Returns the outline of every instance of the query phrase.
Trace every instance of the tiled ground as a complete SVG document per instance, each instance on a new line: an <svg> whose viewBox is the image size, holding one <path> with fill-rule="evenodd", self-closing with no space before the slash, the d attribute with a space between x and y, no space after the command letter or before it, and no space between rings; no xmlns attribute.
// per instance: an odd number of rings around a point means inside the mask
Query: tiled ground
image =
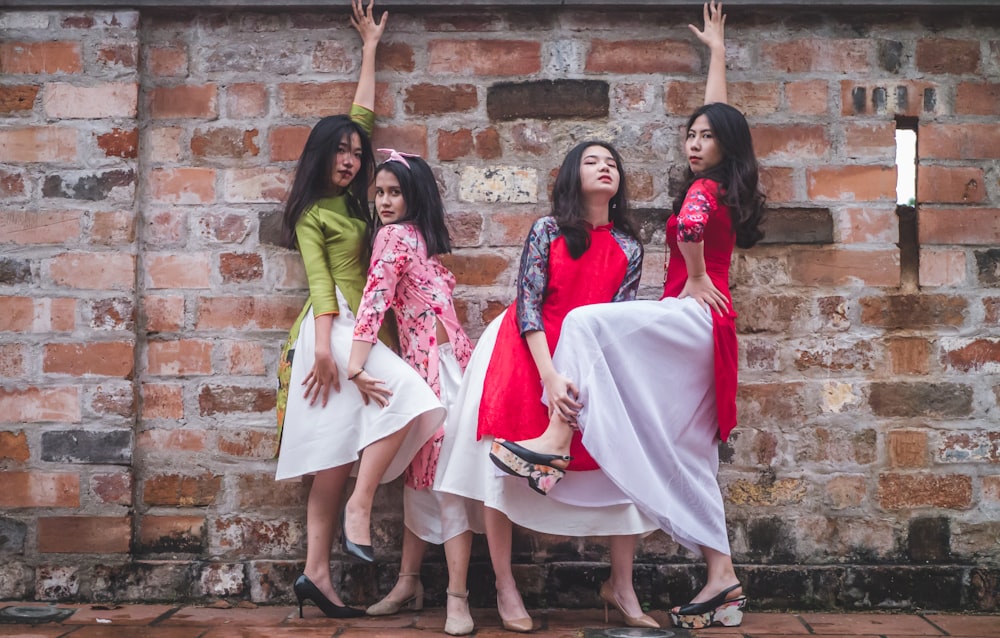
<svg viewBox="0 0 1000 638"><path fill-rule="evenodd" d="M0 636L24 638L405 638L424 638L443 635L444 609L404 613L391 617L337 621L323 618L314 607L306 607L305 619L298 619L297 609L286 607L239 607L229 608L158 605L124 605L113 609L84 605L58 605L77 610L62 623L28 624L0 623ZM716 628L694 632L667 629L661 636L710 638L795 638L801 636L824 638L920 638L932 636L949 636L955 638L1000 638L1000 615L921 614L837 613L753 613L745 615L743 626L736 628ZM608 625L601 610L550 610L533 613L537 628L531 635L537 638L601 638L615 636L653 636L653 633L615 631L617 618L612 610ZM474 638L512 638L515 634L502 630L494 610L473 610L477 628ZM46 607L35 603L9 603L0 603L0 608L11 606ZM668 618L662 611L652 615L664 625Z"/></svg>

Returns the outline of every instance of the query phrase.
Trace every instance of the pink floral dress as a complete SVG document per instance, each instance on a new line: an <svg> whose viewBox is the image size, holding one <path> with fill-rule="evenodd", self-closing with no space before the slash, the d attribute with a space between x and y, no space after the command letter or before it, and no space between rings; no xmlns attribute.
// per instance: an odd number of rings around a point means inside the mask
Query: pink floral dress
<svg viewBox="0 0 1000 638"><path fill-rule="evenodd" d="M457 317L452 295L456 283L454 275L434 256L428 257L425 243L419 231L411 224L399 223L385 226L378 231L374 244L368 277L356 317L354 340L375 343L386 311L391 308L397 319L402 357L424 378L435 393L440 397L440 364L436 329L438 320L444 327L460 367L464 371L471 357L472 346ZM406 471L406 484L415 489L426 489L432 486L444 433L444 427L420 450Z"/></svg>

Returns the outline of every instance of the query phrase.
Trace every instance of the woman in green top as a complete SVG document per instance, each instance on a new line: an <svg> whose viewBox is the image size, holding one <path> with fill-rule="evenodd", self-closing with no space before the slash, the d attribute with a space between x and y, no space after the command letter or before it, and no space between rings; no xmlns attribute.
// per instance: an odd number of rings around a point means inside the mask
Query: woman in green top
<svg viewBox="0 0 1000 638"><path fill-rule="evenodd" d="M311 295L289 336L279 364L278 414L280 443L276 480L313 475L307 506L307 555L304 573L293 583L301 617L303 600L312 600L328 618L360 616L365 612L343 605L331 582L330 553L339 515L344 517L340 538L344 553L368 562L374 561L370 528L372 503L377 486L400 475L423 444L435 434L446 414L439 400L420 375L382 343L373 349L365 366L378 378L389 379L391 395L388 407L369 404L353 383L342 384L340 370L345 370L353 338L354 320L366 279L373 220L367 209L367 190L373 174L374 161L369 138L374 123L375 53L386 22L386 14L376 23L370 3L366 10L360 0L353 0L352 24L363 37L361 73L350 115L325 116L312 129L299 160L282 219L284 245L301 250ZM341 510L341 500L352 469L358 474L354 491Z"/></svg>

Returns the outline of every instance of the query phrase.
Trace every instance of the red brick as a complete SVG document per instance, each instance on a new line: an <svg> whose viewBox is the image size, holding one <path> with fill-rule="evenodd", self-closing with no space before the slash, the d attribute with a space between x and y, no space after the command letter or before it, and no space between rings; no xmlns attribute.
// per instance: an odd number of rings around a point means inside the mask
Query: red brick
<svg viewBox="0 0 1000 638"><path fill-rule="evenodd" d="M37 522L38 528L38 551L42 553L93 553L98 554L125 553L129 551L132 532L131 525L131 517L62 516L60 517L39 517Z"/></svg>
<svg viewBox="0 0 1000 638"><path fill-rule="evenodd" d="M797 184L800 180L796 177L795 169L783 167L761 167L760 182L767 195L769 204L797 201L801 199L798 192Z"/></svg>
<svg viewBox="0 0 1000 638"><path fill-rule="evenodd" d="M840 242L844 244L895 244L898 240L898 220L894 205L869 205L864 207L843 209L841 213L840 232Z"/></svg>
<svg viewBox="0 0 1000 638"><path fill-rule="evenodd" d="M137 115L138 83L106 83L93 86L79 86L63 83L51 83L46 85L43 100L46 116L55 119L133 118Z"/></svg>
<svg viewBox="0 0 1000 638"><path fill-rule="evenodd" d="M107 133L97 135L97 139L98 147L102 149L107 157L119 157L129 159L133 159L137 157L138 142L138 129L123 130L116 128Z"/></svg>
<svg viewBox="0 0 1000 638"><path fill-rule="evenodd" d="M864 476L850 475L838 475L831 478L826 485L826 492L834 510L860 506L864 501L867 495L867 484Z"/></svg>
<svg viewBox="0 0 1000 638"><path fill-rule="evenodd" d="M315 72L345 74L356 68L353 53L354 46L349 50L342 41L334 40L324 40L316 43L312 56L312 67Z"/></svg>
<svg viewBox="0 0 1000 638"><path fill-rule="evenodd" d="M778 83L758 82L734 82L727 85L728 102L738 106L740 111L749 116L756 116L776 113L779 107L780 87ZM705 82L670 81L666 84L664 90L664 106L668 115L687 117L704 104Z"/></svg>
<svg viewBox="0 0 1000 638"><path fill-rule="evenodd" d="M766 42L761 45L761 62L776 71L794 73L824 71L842 73L863 72L867 73L872 65L873 43L871 39L852 39L811 38L799 40Z"/></svg>
<svg viewBox="0 0 1000 638"><path fill-rule="evenodd" d="M509 265L508 258L496 255L460 255L452 253L442 256L442 261L454 274L459 284L475 286L484 285L491 285L497 283L500 275L506 271Z"/></svg>
<svg viewBox="0 0 1000 638"><path fill-rule="evenodd" d="M24 377L28 374L28 369L25 363L30 359L30 353L26 344L11 343L4 343L0 345L0 378L14 379Z"/></svg>
<svg viewBox="0 0 1000 638"><path fill-rule="evenodd" d="M380 71L382 70L404 72L411 72L415 69L414 54L412 47L408 44L403 42L380 42L378 53L376 60L376 70Z"/></svg>
<svg viewBox="0 0 1000 638"><path fill-rule="evenodd" d="M433 40L428 43L428 56L427 71L432 74L445 73L462 75L467 74L493 76L524 76L538 73L541 69L541 43L537 41L511 40L481 40Z"/></svg>
<svg viewBox="0 0 1000 638"><path fill-rule="evenodd" d="M277 281L276 288L279 290L306 290L308 286L305 273L304 265L299 254L286 254L269 256L269 263L277 272Z"/></svg>
<svg viewBox="0 0 1000 638"><path fill-rule="evenodd" d="M82 69L81 44L77 42L57 41L47 42L0 42L0 74L35 74L80 73Z"/></svg>
<svg viewBox="0 0 1000 638"><path fill-rule="evenodd" d="M90 315L89 326L94 329L101 330L134 330L136 315L133 299L126 297L108 297L89 301L87 309Z"/></svg>
<svg viewBox="0 0 1000 638"><path fill-rule="evenodd" d="M879 121L877 122L846 122L845 127L845 150L848 157L884 157L895 154L896 145L895 136L896 127L893 121Z"/></svg>
<svg viewBox="0 0 1000 638"><path fill-rule="evenodd" d="M1000 297L987 297L983 299L984 316L985 324L994 325L1000 324Z"/></svg>
<svg viewBox="0 0 1000 638"><path fill-rule="evenodd" d="M221 253L219 257L219 272L224 283L243 283L262 280L264 268L262 256L256 253Z"/></svg>
<svg viewBox="0 0 1000 638"><path fill-rule="evenodd" d="M226 94L226 109L229 117L236 119L259 117L266 115L268 110L268 95L267 88L264 84L256 83L237 83L228 86L225 90Z"/></svg>
<svg viewBox="0 0 1000 638"><path fill-rule="evenodd" d="M963 475L897 474L880 474L878 492L881 507L888 510L927 507L935 507L949 509L966 509L971 506L972 490L971 477Z"/></svg>
<svg viewBox="0 0 1000 638"><path fill-rule="evenodd" d="M146 247L184 247L188 235L189 211L182 209L168 209L149 213L145 218L144 243Z"/></svg>
<svg viewBox="0 0 1000 638"><path fill-rule="evenodd" d="M829 106L829 85L827 80L808 80L795 82L785 82L784 87L789 109L793 114L812 115L821 115L827 113Z"/></svg>
<svg viewBox="0 0 1000 638"><path fill-rule="evenodd" d="M205 158L234 158L238 159L258 156L260 150L257 144L258 129L227 128L205 129L197 129L192 136L190 147L194 157Z"/></svg>
<svg viewBox="0 0 1000 638"><path fill-rule="evenodd" d="M954 103L954 109L957 114L986 115L1000 115L1000 83L961 82L957 85Z"/></svg>
<svg viewBox="0 0 1000 638"><path fill-rule="evenodd" d="M74 473L46 473L34 471L26 472L0 472L0 483L5 487L0 492L0 507L16 508L25 507L80 507L80 484L79 475Z"/></svg>
<svg viewBox="0 0 1000 638"><path fill-rule="evenodd" d="M280 126L272 129L268 136L268 145L270 149L270 160L275 161L294 161L298 159L304 147L311 129L304 126Z"/></svg>
<svg viewBox="0 0 1000 638"><path fill-rule="evenodd" d="M268 459L272 458L278 445L276 430L270 429L264 431L245 429L238 431L220 431L217 447L220 453L242 458ZM274 408L273 402L270 402L271 407L260 411L267 411Z"/></svg>
<svg viewBox="0 0 1000 638"><path fill-rule="evenodd" d="M196 330L215 330L232 328L265 330L270 329L289 329L302 309L302 300L298 296L284 297L271 295L259 297L242 296L224 297L203 297L198 299Z"/></svg>
<svg viewBox="0 0 1000 638"><path fill-rule="evenodd" d="M868 166L839 166L812 169L807 172L808 196L811 199L849 201L867 201L883 199L896 199L896 167Z"/></svg>
<svg viewBox="0 0 1000 638"><path fill-rule="evenodd" d="M928 441L927 432L920 430L892 430L887 433L887 447L890 467L897 468L911 468L926 467L928 463Z"/></svg>
<svg viewBox="0 0 1000 638"><path fill-rule="evenodd" d="M204 254L192 253L193 254L173 255L154 254L148 256L147 261L146 282L148 287L155 289L206 288L210 287L210 277L211 265L208 255Z"/></svg>
<svg viewBox="0 0 1000 638"><path fill-rule="evenodd" d="M200 551L205 531L205 516L143 516L140 527L139 540L143 550L149 552L183 552Z"/></svg>
<svg viewBox="0 0 1000 638"><path fill-rule="evenodd" d="M922 165L918 168L917 183L917 200L921 203L981 203L985 198L985 188L983 170L979 168L965 167L951 167Z"/></svg>
<svg viewBox="0 0 1000 638"><path fill-rule="evenodd" d="M145 479L143 489L143 501L146 505L155 506L201 507L213 504L222 488L222 476L208 473L203 473L198 475L177 474L161 475L152 476Z"/></svg>
<svg viewBox="0 0 1000 638"><path fill-rule="evenodd" d="M225 360L225 367L221 372L225 374L236 375L262 375L266 372L264 361L264 346L258 341L240 341L223 344L222 349Z"/></svg>
<svg viewBox="0 0 1000 638"><path fill-rule="evenodd" d="M82 211L0 211L0 242L25 245L40 244L62 244L80 239Z"/></svg>
<svg viewBox="0 0 1000 638"><path fill-rule="evenodd" d="M282 169L270 167L231 169L224 172L224 192L223 196L226 202L237 203L280 203L284 201L292 181L292 173Z"/></svg>
<svg viewBox="0 0 1000 638"><path fill-rule="evenodd" d="M586 72L631 74L640 73L694 73L700 71L701 61L693 45L686 41L659 40L641 41L636 40L616 41L597 39L591 41L585 65Z"/></svg>
<svg viewBox="0 0 1000 638"><path fill-rule="evenodd" d="M136 416L136 400L135 391L130 382L123 385L111 384L98 386L91 392L90 407L94 414L126 417L130 418Z"/></svg>
<svg viewBox="0 0 1000 638"><path fill-rule="evenodd" d="M859 281L871 286L891 287L899 285L899 253L895 250L880 250L862 251L827 249L797 251L788 256L788 273L794 282L809 286L837 286Z"/></svg>
<svg viewBox="0 0 1000 638"><path fill-rule="evenodd" d="M156 158L158 162L180 162L182 158L181 136L185 133L183 129L175 127L149 127L150 133L149 133L151 156Z"/></svg>
<svg viewBox="0 0 1000 638"><path fill-rule="evenodd" d="M72 387L61 387L59 388L30 388L22 390L7 390L0 388L0 422L17 423L60 422L78 423L81 419L81 415L78 388Z"/></svg>
<svg viewBox="0 0 1000 638"><path fill-rule="evenodd" d="M187 76L188 57L185 48L173 46L153 46L148 48L148 69L153 76Z"/></svg>
<svg viewBox="0 0 1000 638"><path fill-rule="evenodd" d="M0 331L19 332L33 332L72 331L75 327L76 300L71 298L0 297L6 313L0 313Z"/></svg>
<svg viewBox="0 0 1000 638"><path fill-rule="evenodd" d="M979 72L980 54L980 42L976 40L961 40L938 38L929 38L916 41L916 66L919 71L926 73L956 75L960 74L975 73Z"/></svg>
<svg viewBox="0 0 1000 638"><path fill-rule="evenodd" d="M211 374L211 365L212 343L207 341L191 339L170 341L152 341L148 344L147 357L148 364L147 370L150 375L159 376L179 376Z"/></svg>
<svg viewBox="0 0 1000 638"><path fill-rule="evenodd" d="M138 45L135 43L128 43L124 44L114 44L102 47L98 51L97 56L97 60L109 66L116 66L129 69L133 69L137 66L138 50Z"/></svg>
<svg viewBox="0 0 1000 638"><path fill-rule="evenodd" d="M620 112L650 112L655 101L654 94L654 89L652 85L643 83L620 83L613 86L614 98L614 102Z"/></svg>
<svg viewBox="0 0 1000 638"><path fill-rule="evenodd" d="M150 198L155 202L188 205L213 203L215 199L215 188L216 170L209 168L187 167L154 169L150 172L149 185Z"/></svg>
<svg viewBox="0 0 1000 638"><path fill-rule="evenodd" d="M970 341L960 346L956 344L948 346L942 354L942 362L950 369L962 372L983 372L985 367L988 371L1000 368L1000 340L983 338Z"/></svg>
<svg viewBox="0 0 1000 638"><path fill-rule="evenodd" d="M919 241L921 245L976 245L993 246L1000 245L1000 208L963 208L959 209L922 207L920 210Z"/></svg>
<svg viewBox="0 0 1000 638"><path fill-rule="evenodd" d="M791 158L795 157L816 158L824 156L829 148L830 144L826 134L825 127L817 125L803 125L757 125L751 129L755 151L759 158Z"/></svg>
<svg viewBox="0 0 1000 638"><path fill-rule="evenodd" d="M373 134L372 139L373 148L392 148L407 152L415 153L423 157L427 157L427 129L425 125L419 124L409 124L396 126L377 126Z"/></svg>
<svg viewBox="0 0 1000 638"><path fill-rule="evenodd" d="M641 170L629 169L628 178L628 196L630 201L639 202L651 202L656 196L654 181L654 177L649 173Z"/></svg>
<svg viewBox="0 0 1000 638"><path fill-rule="evenodd" d="M4 431L0 431L0 461L11 461L22 463L30 458L30 452L25 431L16 431L18 432Z"/></svg>
<svg viewBox="0 0 1000 638"><path fill-rule="evenodd" d="M129 378L134 372L133 344L126 342L97 342L84 344L47 344L44 350L43 371L48 374L66 374L75 376L94 375Z"/></svg>
<svg viewBox="0 0 1000 638"><path fill-rule="evenodd" d="M22 172L9 170L0 167L0 198L7 199L20 198L26 196L24 176Z"/></svg>
<svg viewBox="0 0 1000 638"><path fill-rule="evenodd" d="M490 127L475 133L475 141L476 155L481 159L496 159L502 156L503 151L500 139L499 132L494 127Z"/></svg>
<svg viewBox="0 0 1000 638"><path fill-rule="evenodd" d="M446 86L424 83L409 86L405 91L404 110L408 115L430 115L453 112L459 112L473 110L478 106L477 87L472 84L462 84Z"/></svg>
<svg viewBox="0 0 1000 638"><path fill-rule="evenodd" d="M197 118L210 119L217 117L217 87L213 83L203 85L185 85L170 87L156 87L151 92L151 118L156 119Z"/></svg>
<svg viewBox="0 0 1000 638"><path fill-rule="evenodd" d="M161 296L149 295L143 298L143 306L146 318L146 331L151 332L179 332L184 324L184 317L185 301L183 296Z"/></svg>
<svg viewBox="0 0 1000 638"><path fill-rule="evenodd" d="M77 130L56 126L46 126L44 127L9 128L0 131L0 161L18 163L53 162L69 162L77 160Z"/></svg>
<svg viewBox="0 0 1000 638"><path fill-rule="evenodd" d="M498 211L489 215L489 224L488 245L495 246L523 246L525 240L531 227L540 215L529 211Z"/></svg>
<svg viewBox="0 0 1000 638"><path fill-rule="evenodd" d="M272 506L276 503L280 503L284 507L305 506L307 492L303 483L291 481L274 481L273 473L257 475L248 474L239 476L236 488L233 492L237 499L235 506L242 511L253 511Z"/></svg>
<svg viewBox="0 0 1000 638"><path fill-rule="evenodd" d="M862 322L869 325L897 329L919 329L962 326L965 321L965 315L968 309L968 301L963 297L955 295L905 294L884 294L878 296L862 297L860 301Z"/></svg>
<svg viewBox="0 0 1000 638"><path fill-rule="evenodd" d="M439 130L437 134L437 156L440 161L450 161L471 156L474 149L474 143L472 131L469 129L460 129L456 131Z"/></svg>
<svg viewBox="0 0 1000 638"><path fill-rule="evenodd" d="M921 247L919 262L919 282L922 287L941 286L957 286L964 285L966 281L967 263L966 251L958 249L954 250L932 249Z"/></svg>
<svg viewBox="0 0 1000 638"><path fill-rule="evenodd" d="M136 444L138 449L149 454L160 454L169 456L179 452L202 452L206 446L207 433L203 431L193 430L159 429L142 431L136 438Z"/></svg>
<svg viewBox="0 0 1000 638"><path fill-rule="evenodd" d="M82 289L107 290L133 290L135 282L135 257L129 254L101 252L96 253L66 253L55 256L49 264L49 272L53 281L56 285Z"/></svg>
<svg viewBox="0 0 1000 638"><path fill-rule="evenodd" d="M926 338L920 337L894 337L886 339L886 347L891 365L893 375L904 375L913 374L924 375L929 372L930 344Z"/></svg>
<svg viewBox="0 0 1000 638"><path fill-rule="evenodd" d="M132 502L132 476L129 470L115 473L91 475L91 490L98 503L131 506Z"/></svg>
<svg viewBox="0 0 1000 638"><path fill-rule="evenodd" d="M356 84L352 82L334 82L305 84L293 83L285 83L278 85L279 107L282 113L289 116L308 117L320 117L337 113L348 113L355 94ZM394 95L387 84L377 83L374 108L379 117L393 117L395 104Z"/></svg>
<svg viewBox="0 0 1000 638"><path fill-rule="evenodd" d="M36 85L9 85L5 86L0 86L0 113L9 114L33 110L36 98L40 87Z"/></svg>
<svg viewBox="0 0 1000 638"><path fill-rule="evenodd" d="M934 159L959 159L963 160L984 159L1000 159L1000 123L931 124L921 125L918 134L921 160Z"/></svg>
<svg viewBox="0 0 1000 638"><path fill-rule="evenodd" d="M178 385L144 383L141 387L142 397L142 416L144 420L161 418L166 419L182 419L184 415L183 387Z"/></svg>
<svg viewBox="0 0 1000 638"><path fill-rule="evenodd" d="M982 492L984 500L996 501L1000 502L1000 475L982 476Z"/></svg>

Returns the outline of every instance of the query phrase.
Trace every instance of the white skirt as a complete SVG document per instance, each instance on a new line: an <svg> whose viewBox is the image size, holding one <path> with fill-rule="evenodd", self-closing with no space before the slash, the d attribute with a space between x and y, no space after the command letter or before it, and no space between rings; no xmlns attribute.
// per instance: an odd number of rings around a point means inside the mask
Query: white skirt
<svg viewBox="0 0 1000 638"><path fill-rule="evenodd" d="M478 418L484 381L503 315L501 314L487 328L480 338L463 378L454 410L449 415L435 482L436 490L480 501L487 507L502 511L513 523L542 533L572 536L597 536L641 534L655 530L658 525L640 511L623 492L614 485L602 471L570 472L545 497L532 490L524 478L511 476L498 470L489 458L492 437L488 436L477 442Z"/></svg>
<svg viewBox="0 0 1000 638"><path fill-rule="evenodd" d="M360 391L345 375L353 337L355 319L341 293L337 290L341 312L332 319L331 342L334 358L340 372L340 392L331 392L326 407L319 400L312 406L303 397L302 382L312 368L315 357L315 320L309 311L302 320L292 363L290 386L275 480L287 479L357 462L364 448L413 422L399 450L381 479L382 483L390 482L401 474L424 443L434 436L445 418L447 411L421 376L380 341L375 344L364 367L375 377L383 380L393 393L388 406L381 408L373 402L365 406Z"/></svg>
<svg viewBox="0 0 1000 638"><path fill-rule="evenodd" d="M691 299L668 298L660 301L639 301L591 305L575 309L566 317L553 360L558 371L577 382L583 407L577 420L583 432L583 443L610 479L679 544L700 555L699 545L730 554L723 502L717 479L719 465L715 389L713 325L710 312Z"/></svg>
<svg viewBox="0 0 1000 638"><path fill-rule="evenodd" d="M403 503L404 507L404 525L413 533L426 542L440 544L467 531L484 533L482 503L464 497L429 489L418 490L404 485ZM462 371L451 344L445 343L438 346L440 366L439 373L441 401L451 412L462 380Z"/></svg>

